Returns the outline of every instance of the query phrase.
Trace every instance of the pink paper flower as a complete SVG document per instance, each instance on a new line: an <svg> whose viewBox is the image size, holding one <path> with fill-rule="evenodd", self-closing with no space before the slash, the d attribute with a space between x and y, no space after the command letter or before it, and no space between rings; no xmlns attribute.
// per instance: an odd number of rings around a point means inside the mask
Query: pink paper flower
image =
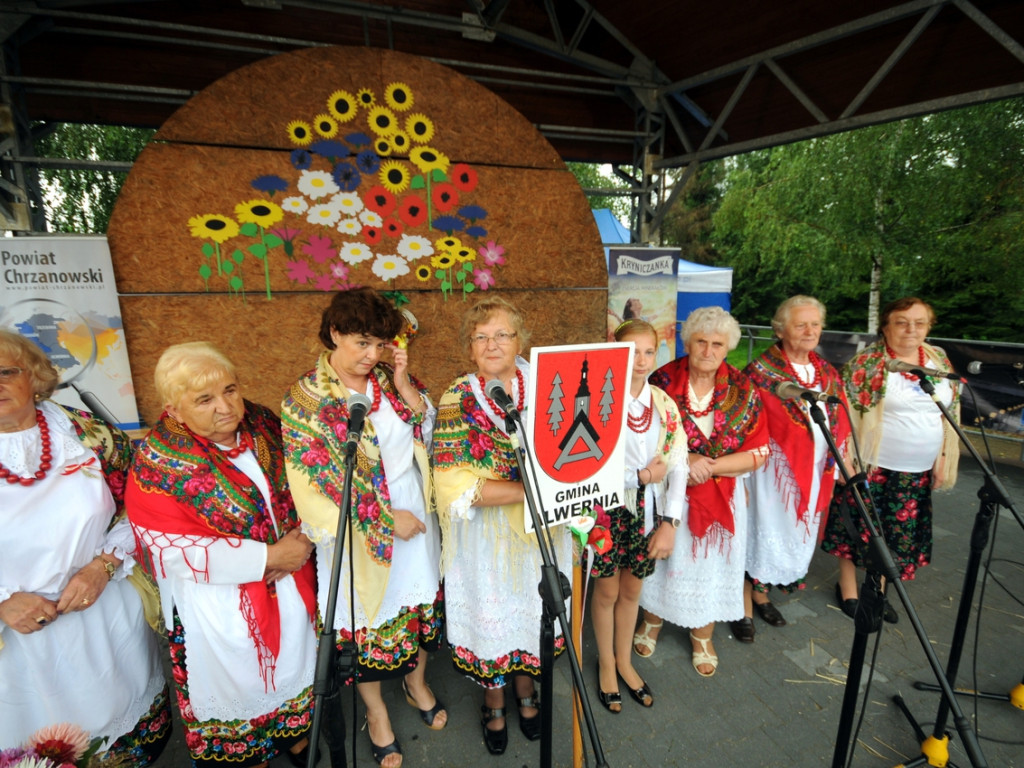
<svg viewBox="0 0 1024 768"><path fill-rule="evenodd" d="M487 266L503 265L505 262L504 254L505 250L503 246L498 245L493 241L488 241L487 245L478 249L478 252Z"/></svg>

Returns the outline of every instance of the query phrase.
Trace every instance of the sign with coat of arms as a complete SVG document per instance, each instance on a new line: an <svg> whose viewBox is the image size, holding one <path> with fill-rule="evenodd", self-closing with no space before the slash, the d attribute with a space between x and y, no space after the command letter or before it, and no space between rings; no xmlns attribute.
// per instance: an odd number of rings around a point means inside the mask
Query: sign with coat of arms
<svg viewBox="0 0 1024 768"><path fill-rule="evenodd" d="M623 504L625 452L624 443L627 412L626 403L633 361L634 346L631 342L534 348L531 353L531 369L527 431L537 470L532 473L540 504L551 525L562 524L596 504L609 509ZM527 513L527 530L533 529Z"/></svg>

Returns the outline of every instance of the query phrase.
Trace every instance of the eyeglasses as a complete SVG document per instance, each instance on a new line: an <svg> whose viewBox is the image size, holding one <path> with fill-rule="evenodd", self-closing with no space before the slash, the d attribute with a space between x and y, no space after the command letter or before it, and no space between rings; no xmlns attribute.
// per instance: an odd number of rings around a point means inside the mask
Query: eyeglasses
<svg viewBox="0 0 1024 768"><path fill-rule="evenodd" d="M27 369L16 367L4 367L0 369L0 382L6 383L12 381Z"/></svg>
<svg viewBox="0 0 1024 768"><path fill-rule="evenodd" d="M893 326L901 330L905 330L909 328L916 330L926 329L930 327L930 322L922 320L915 321L897 320L892 322Z"/></svg>
<svg viewBox="0 0 1024 768"><path fill-rule="evenodd" d="M517 336L516 332L511 333L503 331L499 331L493 336L489 336L482 334L478 334L470 337L471 344L479 346L486 346L490 341L494 341L497 346L502 347L509 345Z"/></svg>

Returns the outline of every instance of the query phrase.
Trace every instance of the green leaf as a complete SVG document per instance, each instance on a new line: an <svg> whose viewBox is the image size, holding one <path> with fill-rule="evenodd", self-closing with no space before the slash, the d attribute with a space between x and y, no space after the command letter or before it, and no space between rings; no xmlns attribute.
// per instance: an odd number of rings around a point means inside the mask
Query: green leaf
<svg viewBox="0 0 1024 768"><path fill-rule="evenodd" d="M264 237L263 241L265 245L269 248L277 247L281 246L284 242L281 238L273 234L269 234Z"/></svg>
<svg viewBox="0 0 1024 768"><path fill-rule="evenodd" d="M244 261L244 252L240 249L236 249L231 253L231 258L235 263L240 264Z"/></svg>
<svg viewBox="0 0 1024 768"><path fill-rule="evenodd" d="M240 227L240 234L250 237L257 235L259 233L259 229L256 224L251 222L247 222Z"/></svg>
<svg viewBox="0 0 1024 768"><path fill-rule="evenodd" d="M436 271L434 276L439 280L444 280L446 276L446 270L440 269Z"/></svg>
<svg viewBox="0 0 1024 768"><path fill-rule="evenodd" d="M447 180L447 175L442 170L438 169L434 169L431 175L432 181L437 182L443 182Z"/></svg>
<svg viewBox="0 0 1024 768"><path fill-rule="evenodd" d="M463 285L463 291L466 293L470 293L474 291L476 286L473 282L468 282Z"/></svg>
<svg viewBox="0 0 1024 768"><path fill-rule="evenodd" d="M290 241L284 241L284 251L287 256L291 257L294 251L294 247L293 242L289 240Z"/></svg>
<svg viewBox="0 0 1024 768"><path fill-rule="evenodd" d="M235 275L230 279L229 284L232 289L236 291L240 291L243 285L243 280L241 276Z"/></svg>
<svg viewBox="0 0 1024 768"><path fill-rule="evenodd" d="M211 267L207 264L202 264L199 268L199 274L204 281L209 279L212 275L212 271Z"/></svg>
<svg viewBox="0 0 1024 768"><path fill-rule="evenodd" d="M226 274L230 274L234 271L235 267L235 263L229 260L225 260L222 265L222 271Z"/></svg>
<svg viewBox="0 0 1024 768"><path fill-rule="evenodd" d="M421 175L417 175L411 178L410 189L422 189L426 187L426 183L424 177Z"/></svg>
<svg viewBox="0 0 1024 768"><path fill-rule="evenodd" d="M456 279L460 284L465 282L466 276L465 272L460 271L456 273Z"/></svg>
<svg viewBox="0 0 1024 768"><path fill-rule="evenodd" d="M267 247L261 243L257 243L248 247L247 250L255 256L260 259L265 259L267 252Z"/></svg>
<svg viewBox="0 0 1024 768"><path fill-rule="evenodd" d="M202 245L202 253L208 258L213 256L216 252L215 247L211 243L207 242Z"/></svg>
<svg viewBox="0 0 1024 768"><path fill-rule="evenodd" d="M441 287L442 291L447 291L451 290L452 286L451 282L446 280L442 280Z"/></svg>

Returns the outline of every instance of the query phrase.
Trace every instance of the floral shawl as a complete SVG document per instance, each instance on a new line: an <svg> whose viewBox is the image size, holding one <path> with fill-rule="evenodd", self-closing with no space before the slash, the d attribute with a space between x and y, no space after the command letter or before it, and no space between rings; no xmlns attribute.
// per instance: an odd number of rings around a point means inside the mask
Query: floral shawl
<svg viewBox="0 0 1024 768"><path fill-rule="evenodd" d="M686 443L679 439L680 435L681 416L675 402L661 389L653 385L649 387L651 394L651 403L659 418L658 453L669 469L687 460ZM638 513L638 497L636 493L626 493L625 506L634 516ZM666 478L659 485L658 495L663 497L665 490ZM646 529L650 530L650 520L645 520Z"/></svg>
<svg viewBox="0 0 1024 768"><path fill-rule="evenodd" d="M683 418L683 426L688 438L688 450L713 458L741 451L752 451L768 444L766 421L762 416L762 404L756 388L744 374L724 361L716 372L713 399L716 404L712 433L706 438L691 417L687 419L689 378L688 357L683 357L669 363L656 370L649 379L652 384L661 388L675 401ZM736 481L735 477L716 476L707 482L688 487L687 497L689 506L688 519L695 550L702 541L707 552L712 545L720 549L735 532L734 512L732 502Z"/></svg>
<svg viewBox="0 0 1024 768"><path fill-rule="evenodd" d="M274 520L282 536L299 524L285 474L278 418L265 407L245 401L245 413L238 429L252 436L255 454L268 482L271 498L269 510L258 486L231 462L224 452L165 413L137 448L128 488L129 519L135 529L140 563L153 575L160 566L164 547L144 545L139 527L163 533L171 542L167 547L195 545L202 538L248 539L270 544L276 542ZM240 606L259 657L261 674L265 682L271 680L280 646L280 618L275 586L261 580L239 585ZM293 575L312 622L315 615L314 571L312 560ZM197 581L205 574L197 571Z"/></svg>
<svg viewBox="0 0 1024 768"><path fill-rule="evenodd" d="M853 427L859 440L864 462L868 466L875 466L882 437L882 422L887 372L885 368L888 356L884 339L880 339L847 362L841 371L853 413ZM960 448L958 436L949 423L943 417L943 443L933 471L944 461L943 483L935 488L941 490L952 488L956 481ZM952 366L944 351L925 342L923 346L927 366L946 371L952 371ZM950 381L953 394L951 412L958 422L960 418L959 383Z"/></svg>
<svg viewBox="0 0 1024 768"><path fill-rule="evenodd" d="M776 485L784 500L794 503L798 520L807 523L814 466L810 458L813 454L814 437L812 431L818 428L812 424L802 405L804 400L780 399L772 390L778 382L790 381L803 386L790 370L778 344L774 344L760 357L749 364L744 372L760 390L771 440L779 446L781 455L773 452L772 462L774 466ZM822 392L846 399L843 383L836 369L812 351L810 360L820 372ZM851 426L843 406L839 404L828 404L826 408L830 431L838 447L842 450L851 431ZM820 481L815 513L826 511L831 500L835 479L834 474L835 458L828 453Z"/></svg>
<svg viewBox="0 0 1024 768"><path fill-rule="evenodd" d="M332 541L336 537L344 474L344 451L348 421L347 400L351 393L329 365L330 352L323 352L315 367L293 384L282 405L282 422L287 473L298 509L313 541ZM389 489L372 420L367 417L358 447L352 479L351 511L354 546L345 545L353 560L356 593L372 626L384 597L391 563L394 529ZM388 365L380 362L371 372L399 417L413 427L413 451L422 476L426 511L432 511L429 460L422 432L423 414L413 412L402 400L394 384L394 370ZM424 386L413 378L413 385L426 397Z"/></svg>

